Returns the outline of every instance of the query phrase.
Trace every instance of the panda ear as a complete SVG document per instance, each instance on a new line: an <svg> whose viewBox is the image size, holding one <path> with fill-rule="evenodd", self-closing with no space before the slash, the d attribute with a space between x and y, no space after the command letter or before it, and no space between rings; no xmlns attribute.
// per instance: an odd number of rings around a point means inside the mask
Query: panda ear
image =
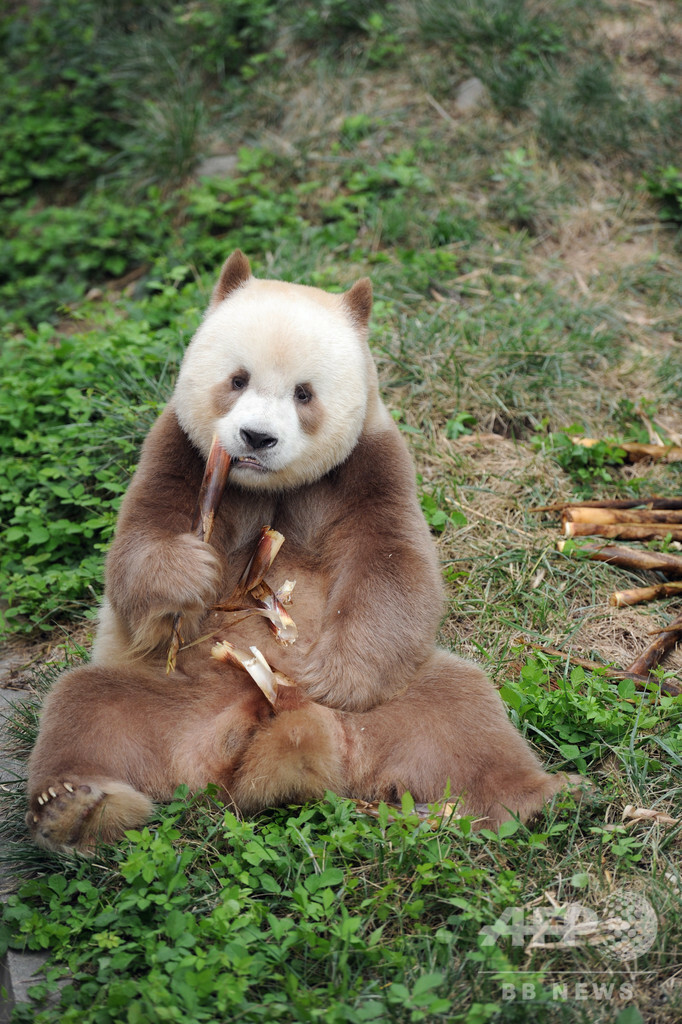
<svg viewBox="0 0 682 1024"><path fill-rule="evenodd" d="M370 279L366 277L359 280L343 295L342 304L350 316L355 326L361 331L366 331L372 307L372 285Z"/></svg>
<svg viewBox="0 0 682 1024"><path fill-rule="evenodd" d="M233 291L251 278L251 269L248 259L241 250L235 250L224 263L217 283L213 291L209 309L213 309L218 305Z"/></svg>

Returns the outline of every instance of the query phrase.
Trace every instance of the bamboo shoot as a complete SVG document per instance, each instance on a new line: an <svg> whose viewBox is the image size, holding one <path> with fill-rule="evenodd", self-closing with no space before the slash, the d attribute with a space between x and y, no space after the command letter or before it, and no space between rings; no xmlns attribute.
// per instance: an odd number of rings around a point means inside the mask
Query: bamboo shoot
<svg viewBox="0 0 682 1024"><path fill-rule="evenodd" d="M682 576L682 558L671 554L631 549L611 545L585 544L575 548L573 551L590 559L609 563L619 567L650 570L659 570L673 575ZM559 551L564 551L566 540L558 540L557 545Z"/></svg>
<svg viewBox="0 0 682 1024"><path fill-rule="evenodd" d="M657 584L646 587L633 588L615 592L611 595L610 604L619 607L629 606L662 598L682 595L682 581Z"/></svg>
<svg viewBox="0 0 682 1024"><path fill-rule="evenodd" d="M678 524L682 523L682 510L641 508L626 509L597 508L589 506L572 506L563 510L562 520L577 523L604 524L631 523L661 523Z"/></svg>
<svg viewBox="0 0 682 1024"><path fill-rule="evenodd" d="M192 526L192 530L200 540L208 543L214 528L215 517L222 498L230 470L231 458L219 442L218 438L214 435L201 484ZM177 656L182 640L181 634L182 616L179 612L174 615L170 644L168 649L166 669L168 675L176 666Z"/></svg>
<svg viewBox="0 0 682 1024"><path fill-rule="evenodd" d="M641 540L662 539L670 536L673 540L682 540L682 524L656 523L645 522L631 523L627 522L604 524L585 522L577 522L566 520L564 524L564 533L565 537L598 536L614 539Z"/></svg>
<svg viewBox="0 0 682 1024"><path fill-rule="evenodd" d="M627 671L627 675L646 676L657 666L663 657L682 637L682 613L672 621L666 629L659 634L653 642L633 663Z"/></svg>
<svg viewBox="0 0 682 1024"><path fill-rule="evenodd" d="M581 501L579 507L586 508L629 509L682 509L682 497L667 497L654 496L646 499L606 499ZM548 505L536 507L531 511L540 512L560 511L578 507L568 502L558 502Z"/></svg>
<svg viewBox="0 0 682 1024"><path fill-rule="evenodd" d="M629 460L633 462L649 460L673 462L682 461L682 447L674 445L660 445L632 442L614 443L613 447L625 451ZM573 443L582 447L591 448L601 443L601 439L591 438L582 438L573 436L571 439Z"/></svg>

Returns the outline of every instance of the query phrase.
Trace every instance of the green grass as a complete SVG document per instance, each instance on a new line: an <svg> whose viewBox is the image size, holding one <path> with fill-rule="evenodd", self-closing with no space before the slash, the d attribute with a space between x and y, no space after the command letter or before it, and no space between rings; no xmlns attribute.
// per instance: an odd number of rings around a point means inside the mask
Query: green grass
<svg viewBox="0 0 682 1024"><path fill-rule="evenodd" d="M57 0L25 17L16 6L0 19L0 170L2 342L0 348L0 611L7 640L59 644L69 662L87 658L107 542L142 439L170 393L182 350L200 319L221 260L239 245L258 273L341 290L367 272L376 290L371 339L384 396L414 455L421 503L439 549L449 599L439 640L486 666L519 727L553 769L585 772L598 785L595 799L579 808L567 797L532 826L496 836L471 834L468 822L421 823L410 809L374 820L338 798L238 821L209 794L161 809L149 828L87 862L43 854L26 841L22 777L6 787L5 855L21 885L4 910L3 942L50 952L49 967L15 1021L401 1021L677 1022L676 951L680 944L679 824L620 821L628 804L681 816L682 725L678 700L610 680L599 665L627 666L681 603L614 611L607 603L612 590L654 577L560 555L558 517L537 507L577 498L681 494L680 465L629 465L618 455L620 442L682 437L680 333L680 77L675 4L521 3L285 4L270 0L135 5ZM656 943L633 962L608 956L597 943L543 947L504 931L504 913L577 903L600 918L610 892L642 893L659 916ZM59 653L40 669L10 726L22 765L35 733L38 701L61 667ZM197 180L197 160L212 153L236 156L234 174ZM474 74L488 90L475 112L458 112L455 90ZM589 452L568 439L577 429L604 442ZM682 674L678 651L667 658L663 671ZM614 984L608 999L591 986Z"/></svg>

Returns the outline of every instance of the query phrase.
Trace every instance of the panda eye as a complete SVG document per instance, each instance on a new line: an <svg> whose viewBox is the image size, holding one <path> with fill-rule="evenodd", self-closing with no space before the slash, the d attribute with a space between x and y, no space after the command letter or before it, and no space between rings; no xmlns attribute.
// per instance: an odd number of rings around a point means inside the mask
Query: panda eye
<svg viewBox="0 0 682 1024"><path fill-rule="evenodd" d="M298 384L294 391L294 396L297 402L304 404L310 402L313 396L312 387L308 384Z"/></svg>
<svg viewBox="0 0 682 1024"><path fill-rule="evenodd" d="M249 375L245 372L238 372L232 377L231 382L232 390L237 391L245 389L248 385L249 381Z"/></svg>

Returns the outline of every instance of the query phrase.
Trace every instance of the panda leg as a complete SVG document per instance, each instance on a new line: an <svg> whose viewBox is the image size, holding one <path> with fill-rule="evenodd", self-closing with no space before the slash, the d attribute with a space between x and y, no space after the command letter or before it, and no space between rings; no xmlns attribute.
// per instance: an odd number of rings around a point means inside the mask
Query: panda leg
<svg viewBox="0 0 682 1024"><path fill-rule="evenodd" d="M196 791L213 782L234 805L252 810L302 794L322 795L325 789L314 782L317 770L331 786L339 780L323 769L312 748L325 743L324 726L318 729L317 716L325 720L334 714L325 708L311 714L303 708L298 721L290 721L285 710L278 717L254 683L242 671L213 663L196 678L177 672L171 678L157 668L107 668L93 664L63 674L47 698L41 714L39 734L29 761L29 810L25 819L36 842L49 849L92 851L98 842L117 842L127 829L139 828L151 814L154 800L168 801L180 783ZM293 704L309 703L295 695Z"/></svg>
<svg viewBox="0 0 682 1024"><path fill-rule="evenodd" d="M510 722L500 697L481 669L443 651L435 651L407 690L383 705L361 715L344 715L349 739L357 753L351 762L348 784L353 796L371 800L397 801L407 791L417 802L460 801L459 813L476 817L478 827L498 828L501 822L518 816L523 822L537 814L548 800L565 787L586 782L578 777L546 773L522 736Z"/></svg>
<svg viewBox="0 0 682 1024"><path fill-rule="evenodd" d="M164 747L155 740L154 724L158 702L154 693L147 690L148 680L140 673L110 670L87 665L63 674L47 698L41 713L39 733L29 761L27 824L36 842L45 848L61 851L76 849L91 852L98 841L110 842L120 838L127 829L140 827L151 813L154 776L161 777L164 769ZM149 758L154 766L152 774L143 767Z"/></svg>
<svg viewBox="0 0 682 1024"><path fill-rule="evenodd" d="M253 733L247 748L233 772L228 794L240 810L248 814L267 807L303 802L322 798L327 790L344 795L347 789L346 781L348 752L342 713L310 701L300 690L283 688L278 699L277 711Z"/></svg>

